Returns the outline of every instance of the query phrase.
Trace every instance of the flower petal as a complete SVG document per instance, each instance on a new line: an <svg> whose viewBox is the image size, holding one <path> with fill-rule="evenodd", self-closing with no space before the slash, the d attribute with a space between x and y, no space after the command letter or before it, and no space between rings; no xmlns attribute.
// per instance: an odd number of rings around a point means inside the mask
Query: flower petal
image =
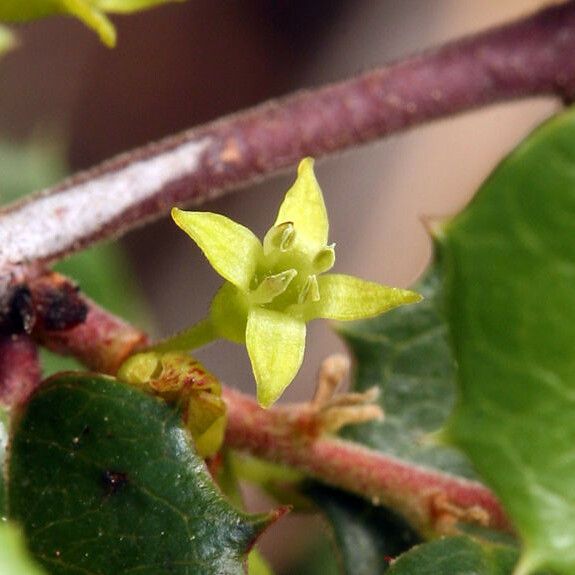
<svg viewBox="0 0 575 575"><path fill-rule="evenodd" d="M262 254L262 247L257 237L247 228L221 215L208 212L189 212L174 208L172 212L172 216L177 225L191 237L198 245L212 266L222 277L242 290L248 290L258 262Z"/></svg>
<svg viewBox="0 0 575 575"><path fill-rule="evenodd" d="M288 191L279 210L275 225L281 224L285 222L293 222L295 229L295 237L294 246L307 253L313 255L327 244L329 226L327 214L322 193L313 170L314 159L305 157L298 166L298 176L295 182Z"/></svg>
<svg viewBox="0 0 575 575"><path fill-rule="evenodd" d="M302 362L304 353L306 328L304 322L283 313L256 307L249 312L246 333L246 344L257 386L257 394L258 402L264 407L269 407L279 398L285 389L292 381L298 372Z"/></svg>
<svg viewBox="0 0 575 575"><path fill-rule="evenodd" d="M419 301L423 298L418 294L412 291L389 287L350 276L341 274L326 274L318 277L320 299L316 302L309 302L304 309L304 316L307 321L317 318L324 318L344 321L362 319L375 316L401 305Z"/></svg>

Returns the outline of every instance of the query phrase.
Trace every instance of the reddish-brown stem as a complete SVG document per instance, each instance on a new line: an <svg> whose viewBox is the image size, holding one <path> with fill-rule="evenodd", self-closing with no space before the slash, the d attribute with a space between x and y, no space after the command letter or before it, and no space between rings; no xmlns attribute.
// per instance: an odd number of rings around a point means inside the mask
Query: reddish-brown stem
<svg viewBox="0 0 575 575"><path fill-rule="evenodd" d="M52 331L40 329L34 331L35 338L49 349L60 354L73 356L89 368L100 373L115 374L124 360L148 343L148 338L145 333L104 310L87 298L82 298L88 307L88 313L84 322L71 329L60 331Z"/></svg>
<svg viewBox="0 0 575 575"><path fill-rule="evenodd" d="M226 387L223 395L228 407L228 424L225 441L229 447L247 451L256 456L292 466L321 481L357 494L374 502L388 505L401 513L423 532L436 532L451 528L456 520L479 521L495 529L510 530L510 525L499 502L489 490L481 484L419 466L334 437L310 434L309 420L292 408L274 408L266 410L259 407L254 399Z"/></svg>
<svg viewBox="0 0 575 575"><path fill-rule="evenodd" d="M470 37L343 82L311 91L301 92L283 100L269 102L252 109L117 157L54 188L0 212L0 276L18 272L20 267L48 263L99 240L120 234L146 221L164 215L172 205L204 201L224 191L290 166L306 155L321 156L344 149L432 120L493 103L538 95L555 95L568 102L575 96L575 2L570 2L548 8L520 21Z"/></svg>
<svg viewBox="0 0 575 575"><path fill-rule="evenodd" d="M224 386L223 394L229 414L226 442L230 447L247 451L256 456L292 466L324 482L390 506L402 513L423 531L439 531L453 523L444 519L483 520L493 528L509 530L509 524L499 503L487 488L480 484L418 466L345 441L322 434L322 419L317 417L317 406L278 407L266 410L259 407L254 399ZM34 337L56 351L73 356L95 371L114 374L126 357L147 343L147 337L143 332L102 309L89 300L78 295L87 307L86 321L70 329L47 331L40 321L32 333ZM0 388L4 386L0 397L8 406L18 402L32 391L40 377L34 342L25 334L12 338L0 339ZM32 283L31 293L35 295L35 286L61 286L65 280L57 274L48 274Z"/></svg>
<svg viewBox="0 0 575 575"><path fill-rule="evenodd" d="M41 371L36 344L28 334L19 334L10 336L0 336L0 405L9 407L23 403L40 383L41 377Z"/></svg>
<svg viewBox="0 0 575 575"><path fill-rule="evenodd" d="M26 281L12 282L7 287L7 297L0 301L0 400L9 405L14 402L10 399L19 395L25 395L25 389L17 393L13 390L19 386L27 389L41 377L37 366L36 345L33 340L62 355L71 355L96 372L114 375L126 358L148 344L148 337L146 333L105 310L81 293L73 281L58 273L44 270Z"/></svg>

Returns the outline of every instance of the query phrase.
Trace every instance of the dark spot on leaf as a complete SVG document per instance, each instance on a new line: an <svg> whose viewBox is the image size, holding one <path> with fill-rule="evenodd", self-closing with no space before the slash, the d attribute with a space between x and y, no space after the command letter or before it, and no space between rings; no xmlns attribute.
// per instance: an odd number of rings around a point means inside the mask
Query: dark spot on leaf
<svg viewBox="0 0 575 575"><path fill-rule="evenodd" d="M129 482L127 474L123 472L110 470L105 470L102 474L101 479L106 495L110 496L114 495L121 489Z"/></svg>

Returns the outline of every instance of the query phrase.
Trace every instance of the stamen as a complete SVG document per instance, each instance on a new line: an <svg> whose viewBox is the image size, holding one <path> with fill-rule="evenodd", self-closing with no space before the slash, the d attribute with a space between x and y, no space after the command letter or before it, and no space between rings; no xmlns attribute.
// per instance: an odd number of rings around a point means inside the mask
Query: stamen
<svg viewBox="0 0 575 575"><path fill-rule="evenodd" d="M313 266L315 271L319 274L327 271L332 268L335 262L335 244L332 244L320 250L315 257L313 261Z"/></svg>
<svg viewBox="0 0 575 575"><path fill-rule="evenodd" d="M319 288L316 275L311 274L307 279L304 285L299 294L298 299L298 304L301 304L309 302L316 302L320 300L320 295Z"/></svg>
<svg viewBox="0 0 575 575"><path fill-rule="evenodd" d="M261 282L257 288L250 293L250 298L253 304L265 304L269 303L284 292L298 272L294 269L289 269L274 275L271 275L267 277Z"/></svg>
<svg viewBox="0 0 575 575"><path fill-rule="evenodd" d="M285 222L270 228L266 234L263 244L264 255L269 255L270 252L277 250L284 252L290 249L294 243L296 234L294 224L291 222Z"/></svg>

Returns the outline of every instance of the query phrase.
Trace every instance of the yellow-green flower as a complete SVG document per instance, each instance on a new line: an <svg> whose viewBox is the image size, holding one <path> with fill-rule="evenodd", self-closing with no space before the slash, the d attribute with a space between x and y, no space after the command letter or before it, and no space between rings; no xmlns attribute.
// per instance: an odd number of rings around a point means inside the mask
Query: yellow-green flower
<svg viewBox="0 0 575 575"><path fill-rule="evenodd" d="M218 337L246 345L256 382L258 402L266 407L274 403L297 374L303 360L307 322L317 318L340 320L355 320L374 316L397 306L419 300L420 296L414 292L384 286L346 275L326 273L335 262L334 244L328 244L328 218L322 194L313 171L313 160L307 157L299 164L297 180L287 193L275 221L262 242L247 228L221 215L207 212L189 212L174 208L172 212L173 219L198 245L213 267L226 280L213 299L208 317L197 325L155 347L158 351L189 350Z"/></svg>

